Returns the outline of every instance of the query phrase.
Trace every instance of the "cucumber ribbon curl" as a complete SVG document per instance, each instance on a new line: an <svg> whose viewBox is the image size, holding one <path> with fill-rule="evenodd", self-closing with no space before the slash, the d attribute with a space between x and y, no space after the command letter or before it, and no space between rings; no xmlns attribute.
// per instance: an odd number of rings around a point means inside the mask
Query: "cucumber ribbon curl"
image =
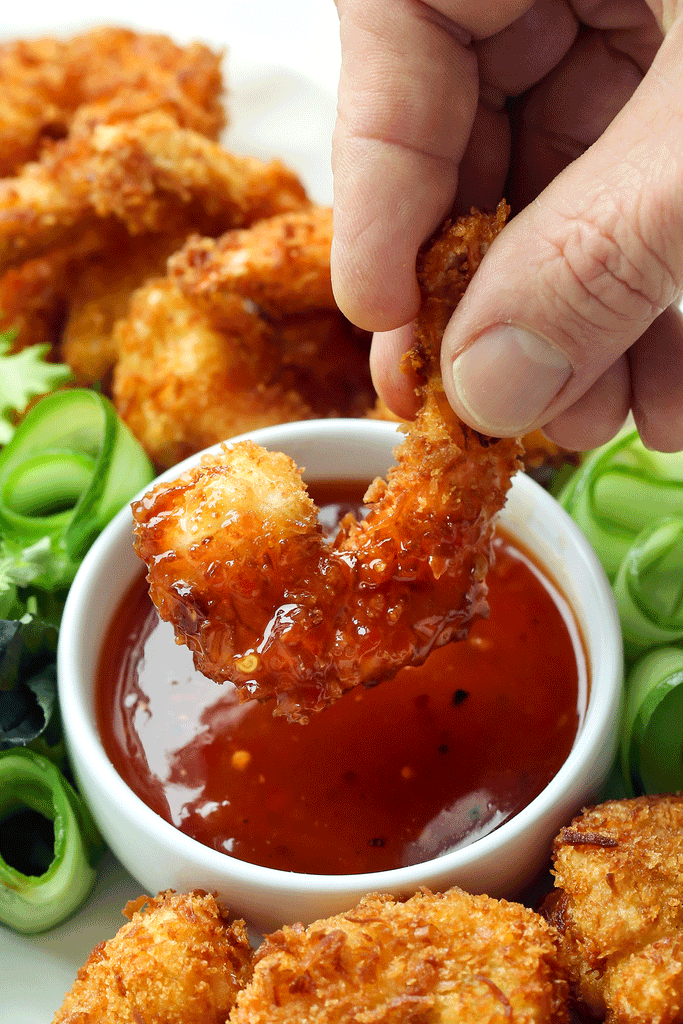
<svg viewBox="0 0 683 1024"><path fill-rule="evenodd" d="M43 874L36 875L23 873L0 857L0 922L26 934L35 934L49 929L75 912L90 892L96 878L95 861L104 846L85 803L54 764L32 750L22 748L0 753L0 819L5 820L18 811L28 809L52 821L54 829L54 848L51 862Z"/></svg>
<svg viewBox="0 0 683 1024"><path fill-rule="evenodd" d="M587 536L612 583L621 622L627 671L625 704L620 745L622 775L629 794L683 790L683 453L656 453L645 448L635 429L627 428L609 443L590 453L559 494L559 500Z"/></svg>
<svg viewBox="0 0 683 1024"><path fill-rule="evenodd" d="M559 501L581 528L595 550L610 580L614 580L629 549L642 529L664 516L683 516L683 453L667 454L659 453L645 449L635 429L626 429L610 442L590 454L559 494Z"/></svg>
<svg viewBox="0 0 683 1024"><path fill-rule="evenodd" d="M631 794L641 792L650 793L673 792L683 789L683 658L683 649L675 646L663 646L648 651L635 663L628 676L621 745L621 761L623 776Z"/></svg>
<svg viewBox="0 0 683 1024"><path fill-rule="evenodd" d="M83 389L70 389L50 394L35 405L19 424L11 439L0 453L0 533L6 545L16 550L29 547L41 538L49 538L50 555L38 576L31 581L32 587L52 591L69 586L83 556L97 535L122 506L153 479L153 469L141 446L118 416L110 402L96 391Z"/></svg>
<svg viewBox="0 0 683 1024"><path fill-rule="evenodd" d="M613 587L621 623L627 661L631 661L649 648L683 641L683 517L663 517L641 531L630 546L619 568Z"/></svg>

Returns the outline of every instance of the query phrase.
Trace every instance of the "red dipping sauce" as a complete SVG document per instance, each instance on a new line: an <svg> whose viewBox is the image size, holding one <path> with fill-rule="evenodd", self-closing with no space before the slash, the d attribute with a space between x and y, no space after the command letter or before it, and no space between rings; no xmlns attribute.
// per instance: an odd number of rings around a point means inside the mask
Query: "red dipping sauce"
<svg viewBox="0 0 683 1024"><path fill-rule="evenodd" d="M195 670L189 650L174 643L172 626L158 621L142 573L124 600L106 636L97 681L98 726L107 753L122 778L147 805L186 834L208 846L246 861L288 871L334 874L380 871L424 861L487 834L526 806L556 774L571 749L588 700L587 659L568 603L529 557L502 536L496 540L496 561L488 576L490 617L475 623L467 640L436 649L422 667L402 669L395 678L371 689L358 687L303 726L273 717L271 705L240 704L231 683L214 684ZM332 530L343 514L359 508L365 486L345 483L310 486L324 523Z"/></svg>

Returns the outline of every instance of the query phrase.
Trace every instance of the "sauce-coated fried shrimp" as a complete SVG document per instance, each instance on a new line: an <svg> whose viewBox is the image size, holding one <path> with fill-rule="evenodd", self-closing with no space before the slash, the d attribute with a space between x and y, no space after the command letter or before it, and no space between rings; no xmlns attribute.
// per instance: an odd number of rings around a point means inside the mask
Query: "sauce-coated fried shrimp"
<svg viewBox="0 0 683 1024"><path fill-rule="evenodd" d="M352 910L310 925L287 927L267 937L256 955L253 979L238 996L230 1024L344 1024L354 1021L381 1024L533 1024L559 1024L567 1019L565 1004L566 985L557 973L555 933L536 915L522 906L453 889L441 896L423 890L403 903L378 895L367 896Z"/></svg>
<svg viewBox="0 0 683 1024"><path fill-rule="evenodd" d="M592 1016L617 1024L675 1024L683 1019L683 795L666 795L609 801L585 811L561 831L554 844L553 857L556 888L548 897L542 911L560 932L560 961L568 977L575 1002Z"/></svg>
<svg viewBox="0 0 683 1024"><path fill-rule="evenodd" d="M142 898L123 912L131 918L113 938L94 949L54 1018L53 1024L138 1024L156 1022L167 1024L225 1024L238 992L250 978L252 954L243 921L230 922L211 894L199 891L180 895L168 890L151 899Z"/></svg>
<svg viewBox="0 0 683 1024"><path fill-rule="evenodd" d="M486 584L494 522L518 465L519 444L483 437L462 424L448 406L437 365L442 330L491 239L504 223L504 209L491 217L476 213L451 225L417 264L424 298L411 359L421 384L422 408L396 453L397 461L385 480L375 479L365 496L371 512L361 523L347 516L334 541L323 536L315 508L292 461L247 443L221 450L172 483L159 485L135 505L136 549L149 568L150 593L162 617L174 623L177 639L192 648L198 669L217 681L233 680L243 699L276 697L276 713L304 721L358 683L370 684L394 675L402 665L422 663L432 648L466 635L472 618L486 609Z"/></svg>

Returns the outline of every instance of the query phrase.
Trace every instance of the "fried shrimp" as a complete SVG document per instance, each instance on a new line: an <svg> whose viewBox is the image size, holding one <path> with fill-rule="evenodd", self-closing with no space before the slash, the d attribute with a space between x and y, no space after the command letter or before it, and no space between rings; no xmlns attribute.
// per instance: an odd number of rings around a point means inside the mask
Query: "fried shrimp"
<svg viewBox="0 0 683 1024"><path fill-rule="evenodd" d="M200 891L180 895L167 891L152 899L143 898L128 906L124 912L130 919L112 939L97 946L79 972L76 980L52 1024L138 1024L156 1021L166 1024L225 1024L238 992L251 977L252 952L243 921L228 923L227 917L211 895Z"/></svg>
<svg viewBox="0 0 683 1024"><path fill-rule="evenodd" d="M100 28L63 40L48 37L0 43L0 177L16 174L22 164L37 158L44 142L65 136L74 123L92 126L97 123L110 123L159 109L171 114L181 127L189 128L216 139L225 122L221 99L220 55L197 43L181 48L165 36L140 34L123 28Z"/></svg>
<svg viewBox="0 0 683 1024"><path fill-rule="evenodd" d="M41 253L47 248L65 245L88 229L110 219L121 222L131 234L173 229L175 218L186 219L193 206L200 214L223 218L225 228L245 225L286 210L301 209L309 204L300 180L277 160L265 163L253 157L233 155L194 130L181 128L172 115L162 110L111 124L79 125L64 139L46 147L38 161L24 165L16 177L0 180L0 270Z"/></svg>
<svg viewBox="0 0 683 1024"><path fill-rule="evenodd" d="M277 318L310 310L335 308L330 275L330 253L332 238L332 210L328 207L312 207L305 211L282 214L256 223L248 229L228 231L219 239L193 237L169 262L169 275L186 295L202 299L209 305L218 304L223 295L238 295L253 302L267 315Z"/></svg>
<svg viewBox="0 0 683 1024"><path fill-rule="evenodd" d="M683 1019L683 795L665 795L610 801L586 810L559 833L553 848L555 887L543 907L544 914L560 933L560 960L568 976L574 1001L591 1015L615 1024L675 1024Z"/></svg>
<svg viewBox="0 0 683 1024"><path fill-rule="evenodd" d="M370 407L374 396L367 363L368 337L354 329L335 306L330 283L331 210L314 207L261 220L248 229L231 231L217 240L193 237L171 261L168 276L149 281L133 298L128 313L118 322L113 336L118 357L113 386L116 409L158 465L169 466L196 451L237 434L273 424L321 416L360 416Z"/></svg>
<svg viewBox="0 0 683 1024"><path fill-rule="evenodd" d="M107 381L118 356L114 333L115 322L126 315L134 292L148 280L164 272L167 258L182 245L185 239L183 235L158 232L133 237L122 228L112 231L106 245L72 270L70 286L64 297L65 310L60 340L60 359L71 367L77 382L84 384Z"/></svg>
<svg viewBox="0 0 683 1024"><path fill-rule="evenodd" d="M465 636L473 617L486 611L486 583L495 519L518 466L519 444L481 436L458 421L447 402L438 368L441 332L487 247L504 221L505 209L492 216L474 214L448 227L418 261L424 299L411 358L420 382L421 410L396 453L397 462L384 481L376 478L365 495L371 511L362 522L346 516L335 540L325 537L299 471L290 459L245 442L209 456L174 482L160 484L134 506L136 549L149 568L150 592L162 618L173 621L177 639L191 647L198 670L218 681L232 680L243 699L276 698L275 713L304 721L359 683L370 684L394 675L405 664L420 664L434 647Z"/></svg>
<svg viewBox="0 0 683 1024"><path fill-rule="evenodd" d="M558 977L555 933L536 915L522 906L453 889L440 896L424 890L402 903L380 895L367 896L351 911L310 925L287 927L267 937L256 955L253 979L238 996L230 1024L341 1024L348 1021L401 1022L504 1024L512 1020L520 1024L559 1024L567 1019L564 999L567 985Z"/></svg>

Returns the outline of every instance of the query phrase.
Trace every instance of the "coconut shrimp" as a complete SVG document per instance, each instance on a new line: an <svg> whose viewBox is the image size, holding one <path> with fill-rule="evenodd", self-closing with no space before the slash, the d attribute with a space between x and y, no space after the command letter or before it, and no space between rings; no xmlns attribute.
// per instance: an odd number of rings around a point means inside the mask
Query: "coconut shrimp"
<svg viewBox="0 0 683 1024"><path fill-rule="evenodd" d="M433 648L466 636L473 618L486 612L486 581L496 517L519 464L520 445L515 441L484 437L460 422L447 403L439 370L440 343L444 327L489 244L503 225L507 209L502 205L494 216L474 213L450 225L419 255L418 273L423 299L410 357L421 403L416 420L409 425L386 478L373 481L364 497L370 513L362 520L347 515L334 539L325 536L297 466L286 455L267 451L247 441L207 456L173 482L159 484L133 506L137 552L149 567L150 594L161 616L174 624L177 640L191 647L198 670L218 681L232 680L243 700L275 698L274 713L304 722L358 683L370 685L391 677L404 665L422 663Z"/></svg>

